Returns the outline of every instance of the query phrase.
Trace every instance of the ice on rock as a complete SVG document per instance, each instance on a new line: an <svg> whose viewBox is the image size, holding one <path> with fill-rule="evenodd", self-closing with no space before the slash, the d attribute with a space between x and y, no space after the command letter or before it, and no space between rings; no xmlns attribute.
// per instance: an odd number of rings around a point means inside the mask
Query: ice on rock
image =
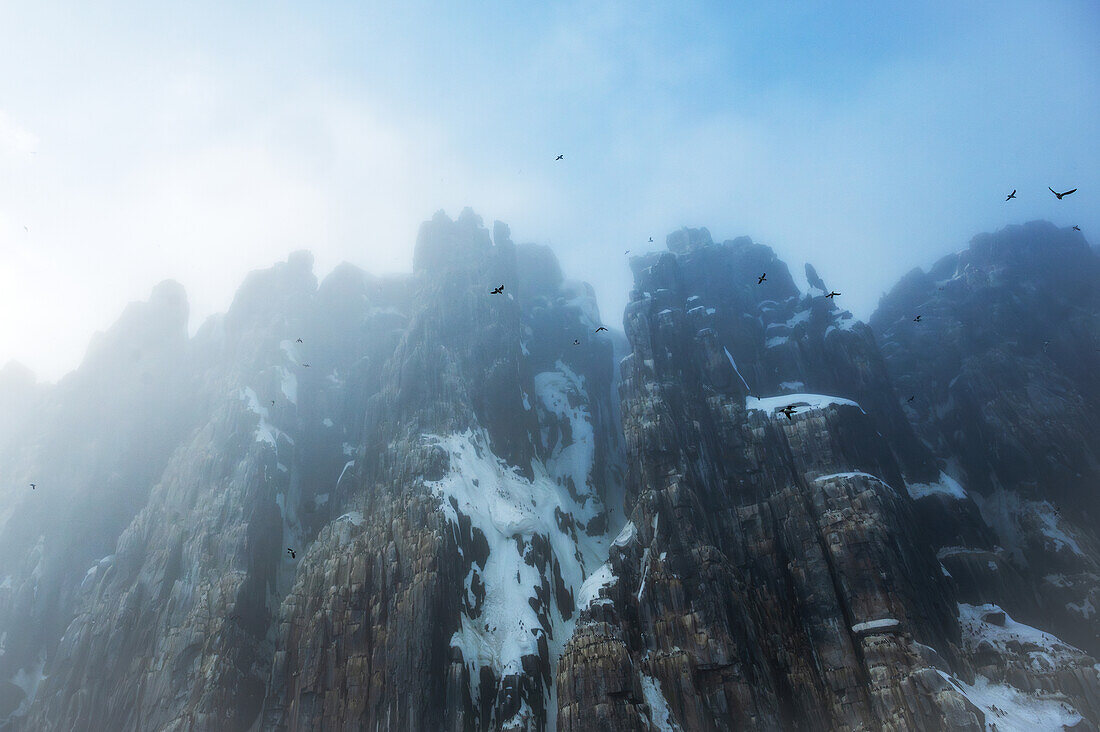
<svg viewBox="0 0 1100 732"><path fill-rule="evenodd" d="M751 391L747 383L740 372L734 359L728 349L728 348L723 347L723 349L731 366L744 386L747 392Z"/></svg>

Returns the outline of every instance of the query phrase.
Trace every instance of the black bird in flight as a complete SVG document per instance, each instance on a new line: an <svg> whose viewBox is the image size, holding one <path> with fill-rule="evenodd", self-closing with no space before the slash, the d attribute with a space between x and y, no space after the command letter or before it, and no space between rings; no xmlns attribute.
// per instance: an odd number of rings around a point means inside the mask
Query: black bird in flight
<svg viewBox="0 0 1100 732"><path fill-rule="evenodd" d="M1075 225L1071 228L1076 231L1080 231L1081 230L1079 226L1077 225Z"/></svg>
<svg viewBox="0 0 1100 732"><path fill-rule="evenodd" d="M298 343L303 343L303 340L300 338L299 338L295 341Z"/></svg>
<svg viewBox="0 0 1100 732"><path fill-rule="evenodd" d="M273 406L275 405L275 400L271 400L272 407Z"/></svg>
<svg viewBox="0 0 1100 732"><path fill-rule="evenodd" d="M915 396L910 396L909 398L908 396L907 402L911 402L914 400Z"/></svg>
<svg viewBox="0 0 1100 732"><path fill-rule="evenodd" d="M828 294L824 296L827 298L833 298L836 296L841 295L841 293L834 291L832 291Z"/></svg>
<svg viewBox="0 0 1100 732"><path fill-rule="evenodd" d="M1016 189L1014 189L1011 194L1008 195L1005 200L1007 201L1016 198Z"/></svg>
<svg viewBox="0 0 1100 732"><path fill-rule="evenodd" d="M559 154L555 159L556 161L559 160L563 160L564 156L563 154Z"/></svg>
<svg viewBox="0 0 1100 732"><path fill-rule="evenodd" d="M505 286L503 284L493 289L490 292L490 294L502 294Z"/></svg>
<svg viewBox="0 0 1100 732"><path fill-rule="evenodd" d="M629 249L624 251L624 255L630 253L630 251Z"/></svg>
<svg viewBox="0 0 1100 732"><path fill-rule="evenodd" d="M303 365L303 367L308 368L310 367L310 364L306 363L305 363L301 365Z"/></svg>
<svg viewBox="0 0 1100 732"><path fill-rule="evenodd" d="M606 331L609 330L605 327L601 326L597 328L595 332L597 333L602 331Z"/></svg>
<svg viewBox="0 0 1100 732"><path fill-rule="evenodd" d="M921 322L921 315L917 315L913 320L915 322Z"/></svg>
<svg viewBox="0 0 1100 732"><path fill-rule="evenodd" d="M1050 190L1060 201L1064 197L1073 193L1078 189L1075 188L1062 193L1058 193L1048 186L1048 190Z"/></svg>
<svg viewBox="0 0 1100 732"><path fill-rule="evenodd" d="M294 550L290 548L287 548L287 551L290 555L292 559L296 559L296 554Z"/></svg>
<svg viewBox="0 0 1100 732"><path fill-rule="evenodd" d="M34 483L30 483L30 488L31 486L32 490L36 489L36 484Z"/></svg>
<svg viewBox="0 0 1100 732"><path fill-rule="evenodd" d="M759 277L758 280L758 284L760 284L766 280L766 273L762 273Z"/></svg>
<svg viewBox="0 0 1100 732"><path fill-rule="evenodd" d="M792 420L792 414L796 412L796 407L793 405L788 405L776 410L780 413L784 414L788 419L788 420Z"/></svg>
<svg viewBox="0 0 1100 732"><path fill-rule="evenodd" d="M649 243L653 243L653 238L651 237L649 237L648 240Z"/></svg>
<svg viewBox="0 0 1100 732"><path fill-rule="evenodd" d="M579 339L574 339L573 344L576 345L580 345L580 343Z"/></svg>

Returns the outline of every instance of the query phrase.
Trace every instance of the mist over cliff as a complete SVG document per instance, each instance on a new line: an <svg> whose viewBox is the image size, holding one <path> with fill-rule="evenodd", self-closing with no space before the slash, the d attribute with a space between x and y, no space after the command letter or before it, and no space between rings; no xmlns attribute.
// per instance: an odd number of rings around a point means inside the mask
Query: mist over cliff
<svg viewBox="0 0 1100 732"><path fill-rule="evenodd" d="M12 363L0 374L0 730L603 729L1096 729L1100 721L1100 533L1100 260L1080 232L1037 221L974 237L968 247L893 285L867 324L857 320L809 264L802 292L780 254L746 236L717 243L706 228L673 231L662 250L629 258L634 283L625 313L599 313L593 288L564 271L548 246L513 243L508 227L465 210L454 220L439 212L418 231L412 273L379 277L345 263L318 283L306 251L246 277L229 309L188 335L188 301L181 285L164 281L95 338L78 369L51 385Z"/></svg>

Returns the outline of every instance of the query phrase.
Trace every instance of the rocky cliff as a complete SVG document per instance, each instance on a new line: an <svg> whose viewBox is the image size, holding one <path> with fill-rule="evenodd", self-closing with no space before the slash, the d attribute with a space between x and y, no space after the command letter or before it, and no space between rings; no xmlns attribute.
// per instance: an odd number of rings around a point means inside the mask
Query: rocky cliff
<svg viewBox="0 0 1100 732"><path fill-rule="evenodd" d="M745 238L714 244L706 230L684 230L668 237L668 251L632 260L636 286L624 320L633 351L621 364L623 415L628 467L626 492L631 521L613 544L606 568L585 587L588 604L558 669L562 729L982 729L1041 720L1046 724L1095 724L1099 686L1093 659L1057 639L1018 622L995 605L958 603L960 588L936 558L910 494L946 493L958 486L907 424L871 330L837 307L812 268L806 268L811 290L802 296L772 251ZM965 587L967 599L984 596L977 588Z"/></svg>
<svg viewBox="0 0 1100 732"><path fill-rule="evenodd" d="M1090 649L1068 609L1052 621L1058 602L1045 581L1090 619L1094 540L1088 372L1069 351L1039 388L1087 401L1056 407L1045 391L1030 412L978 411L979 418L943 405L966 387L956 404L980 404L992 384L1016 384L1030 396L1031 358L1006 306L1002 329L983 335L1003 369L973 363L966 382L947 372L968 354L932 374L944 391L906 394L933 367L902 325L874 319L878 335L829 298L824 282L807 266L808 293L770 249L744 238L716 244L705 229L670 234L666 251L634 258L635 289L624 318L625 335L598 330L601 320L591 287L566 278L547 248L512 243L507 226L487 228L471 211L425 222L416 241L413 273L380 279L344 264L319 283L305 252L248 277L225 313L189 338L186 297L178 285L165 282L96 339L82 364L57 385L38 385L24 369L0 370L0 729L112 730L987 729L1081 723L1085 729L1100 719L1100 689ZM1091 260L1073 253L1078 279L1050 280L1066 306L1049 316L1073 321L1066 348L1095 332L1096 302L1082 296ZM1011 281L1024 310L1039 284L1004 279L998 246L986 247L994 282ZM1050 506L1008 542L1003 516L1024 526L1035 506ZM975 288L968 297L977 310L1004 294ZM1049 538L1040 562L1027 543Z"/></svg>
<svg viewBox="0 0 1100 732"><path fill-rule="evenodd" d="M913 270L884 297L870 322L881 336L882 349L910 422L966 490L922 492L916 495L924 526L967 601L995 601L1023 618L1042 622L1061 636L1094 654L1100 653L1100 563L1097 523L1100 513L1100 351L1100 260L1079 232L1041 221L975 237L966 249L941 259L927 272Z"/></svg>

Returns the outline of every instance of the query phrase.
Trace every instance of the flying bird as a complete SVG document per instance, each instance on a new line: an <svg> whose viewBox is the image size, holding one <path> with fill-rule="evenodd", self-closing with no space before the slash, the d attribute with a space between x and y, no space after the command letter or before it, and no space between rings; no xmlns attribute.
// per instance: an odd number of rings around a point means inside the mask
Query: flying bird
<svg viewBox="0 0 1100 732"><path fill-rule="evenodd" d="M628 249L624 251L624 255L630 253L630 250Z"/></svg>
<svg viewBox="0 0 1100 732"><path fill-rule="evenodd" d="M292 549L287 547L287 551L293 560L294 559L296 558L296 552Z"/></svg>
<svg viewBox="0 0 1100 732"><path fill-rule="evenodd" d="M597 333L602 331L606 331L609 329L605 328L607 327L601 326L597 328L595 332Z"/></svg>
<svg viewBox="0 0 1100 732"><path fill-rule="evenodd" d="M30 483L30 488L31 486L32 490L36 489L36 483Z"/></svg>
<svg viewBox="0 0 1100 732"><path fill-rule="evenodd" d="M1014 189L1011 194L1008 195L1005 200L1007 201L1016 198L1016 189Z"/></svg>
<svg viewBox="0 0 1100 732"><path fill-rule="evenodd" d="M1079 231L1081 231L1080 227L1078 225L1074 225L1072 228L1072 230Z"/></svg>
<svg viewBox="0 0 1100 732"><path fill-rule="evenodd" d="M1062 193L1058 193L1048 186L1048 190L1050 190L1060 201L1064 197L1073 193L1078 189L1075 188Z"/></svg>
<svg viewBox="0 0 1100 732"><path fill-rule="evenodd" d="M502 294L505 286L503 284L495 288L490 291L490 294L496 295L497 294Z"/></svg>
<svg viewBox="0 0 1100 732"><path fill-rule="evenodd" d="M921 322L921 315L917 315L913 320L915 322Z"/></svg>
<svg viewBox="0 0 1100 732"><path fill-rule="evenodd" d="M576 345L580 345L580 343L579 339L574 339L573 344Z"/></svg>
<svg viewBox="0 0 1100 732"><path fill-rule="evenodd" d="M776 410L780 413L784 414L788 419L788 420L792 420L792 414L796 412L796 407L793 405L788 405Z"/></svg>
<svg viewBox="0 0 1100 732"><path fill-rule="evenodd" d="M833 298L836 296L841 295L841 293L834 291L832 291L828 294L824 296L827 298Z"/></svg>
<svg viewBox="0 0 1100 732"><path fill-rule="evenodd" d="M760 284L766 280L766 273L762 273L759 277L758 280L758 284Z"/></svg>
<svg viewBox="0 0 1100 732"><path fill-rule="evenodd" d="M649 244L650 243L653 243L654 239L650 236L648 239Z"/></svg>
<svg viewBox="0 0 1100 732"><path fill-rule="evenodd" d="M299 337L296 341L296 343L303 343L303 340L300 338Z"/></svg>
<svg viewBox="0 0 1100 732"><path fill-rule="evenodd" d="M907 402L912 402L915 398L915 396L910 396L909 398L908 396Z"/></svg>
<svg viewBox="0 0 1100 732"><path fill-rule="evenodd" d="M310 364L306 363L305 363L301 365L303 365L303 367L308 368L310 367Z"/></svg>
<svg viewBox="0 0 1100 732"><path fill-rule="evenodd" d="M563 160L564 156L563 154L559 154L555 159L556 161L559 160Z"/></svg>
<svg viewBox="0 0 1100 732"><path fill-rule="evenodd" d="M273 406L275 405L275 400L271 400L272 407Z"/></svg>

